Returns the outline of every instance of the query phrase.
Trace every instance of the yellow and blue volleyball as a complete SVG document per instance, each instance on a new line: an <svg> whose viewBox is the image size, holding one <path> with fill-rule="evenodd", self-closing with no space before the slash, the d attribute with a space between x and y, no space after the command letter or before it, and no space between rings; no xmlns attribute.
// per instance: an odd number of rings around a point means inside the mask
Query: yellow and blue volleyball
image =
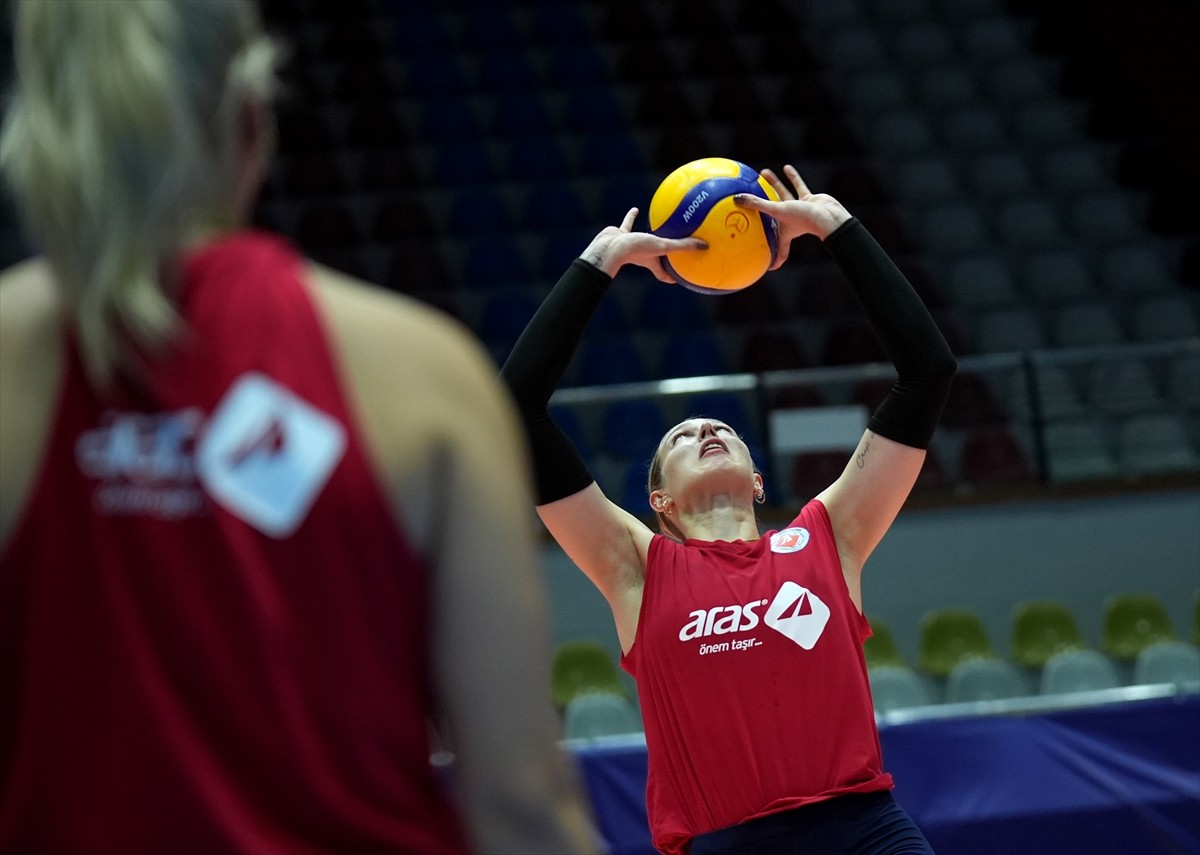
<svg viewBox="0 0 1200 855"><path fill-rule="evenodd" d="M679 284L704 294L723 294L736 292L758 282L775 261L778 249L778 223L773 217L737 206L731 198L739 192L778 202L779 196L763 177L747 165L728 158L710 157L696 160L679 167L665 178L654 193L649 208L650 229L656 235L669 238L699 237L707 242L708 250L667 253L663 265Z"/></svg>

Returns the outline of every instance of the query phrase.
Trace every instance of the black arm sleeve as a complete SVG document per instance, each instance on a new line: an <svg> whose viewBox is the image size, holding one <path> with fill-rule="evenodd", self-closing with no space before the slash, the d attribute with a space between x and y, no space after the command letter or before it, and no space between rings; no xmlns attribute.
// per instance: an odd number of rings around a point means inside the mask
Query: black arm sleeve
<svg viewBox="0 0 1200 855"><path fill-rule="evenodd" d="M887 354L897 369L898 379L869 421L868 427L877 434L915 448L928 448L948 396L957 364L952 352L925 305L906 278L860 222L853 217L827 237L825 243L855 293Z"/></svg>
<svg viewBox="0 0 1200 855"><path fill-rule="evenodd" d="M546 504L576 493L590 485L594 479L575 448L550 416L548 402L572 359L588 323L612 283L611 277L591 264L577 258L558 281L522 333L501 370L501 375L513 396L526 429L533 459L537 505Z"/></svg>

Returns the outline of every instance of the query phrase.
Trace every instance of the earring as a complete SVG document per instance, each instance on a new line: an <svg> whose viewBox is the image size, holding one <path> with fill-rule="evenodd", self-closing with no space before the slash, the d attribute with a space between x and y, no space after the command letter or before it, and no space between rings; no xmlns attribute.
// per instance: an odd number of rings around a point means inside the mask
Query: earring
<svg viewBox="0 0 1200 855"><path fill-rule="evenodd" d="M759 488L755 493L754 499L756 503L760 504L764 504L766 500L765 491L763 488Z"/></svg>

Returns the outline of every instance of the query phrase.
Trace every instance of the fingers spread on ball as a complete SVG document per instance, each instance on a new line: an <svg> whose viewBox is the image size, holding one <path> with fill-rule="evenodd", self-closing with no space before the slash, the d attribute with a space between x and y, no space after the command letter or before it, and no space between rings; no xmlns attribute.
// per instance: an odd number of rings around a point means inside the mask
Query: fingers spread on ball
<svg viewBox="0 0 1200 855"><path fill-rule="evenodd" d="M797 198L804 198L812 194L811 192L795 167L790 164L784 165L784 173L792 184L796 192Z"/></svg>

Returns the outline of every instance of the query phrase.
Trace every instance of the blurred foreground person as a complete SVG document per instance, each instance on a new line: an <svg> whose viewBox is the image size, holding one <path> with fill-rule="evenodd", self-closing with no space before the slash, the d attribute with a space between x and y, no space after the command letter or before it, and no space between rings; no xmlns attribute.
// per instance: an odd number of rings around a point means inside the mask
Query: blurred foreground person
<svg viewBox="0 0 1200 855"><path fill-rule="evenodd" d="M16 88L0 141L0 166L41 257L18 264L0 278L0 852L82 853L565 852L592 850L590 826L559 737L549 689L551 637L527 505L526 455L515 415L480 347L453 323L418 304L310 263L283 239L244 227L271 156L275 49L261 31L253 3L236 0L22 0L15 9ZM453 773L440 777L430 764L431 725L458 758Z"/></svg>

